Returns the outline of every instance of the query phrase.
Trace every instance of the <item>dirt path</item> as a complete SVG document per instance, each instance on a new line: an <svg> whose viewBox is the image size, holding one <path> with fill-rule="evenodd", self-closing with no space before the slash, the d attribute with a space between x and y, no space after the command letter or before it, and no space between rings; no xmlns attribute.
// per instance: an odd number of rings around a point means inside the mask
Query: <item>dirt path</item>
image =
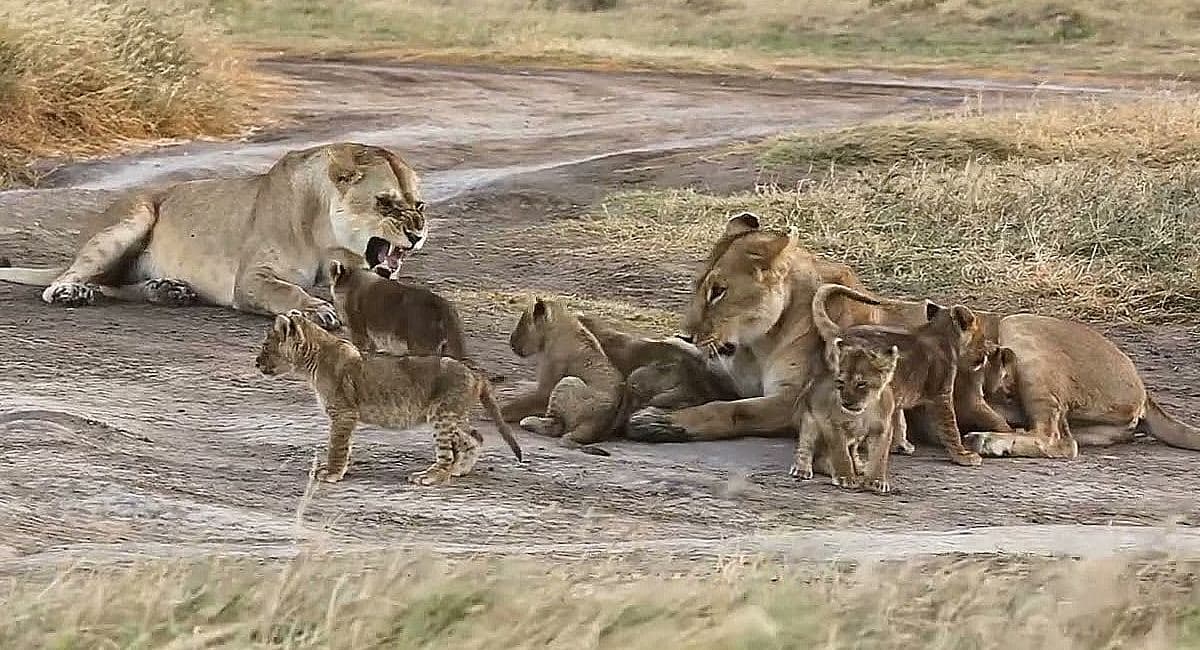
<svg viewBox="0 0 1200 650"><path fill-rule="evenodd" d="M403 480L432 457L431 436L362 430L347 481L305 497L307 468L324 440L324 420L306 387L258 375L252 363L266 320L211 308L173 310L134 305L111 305L75 310L44 306L32 288L0 284L0 464L0 559L20 567L69 556L173 555L217 551L284 555L309 542L346 547L431 543L442 550L579 554L647 550L703 556L750 550L810 557L868 553L882 541L893 555L953 551L1105 552L1120 548L1172 546L1200 553L1200 539L1185 530L1166 535L1146 527L1175 516L1192 525L1200 518L1198 456L1149 443L1090 452L1075 462L996 461L976 471L950 467L932 448L896 462L897 494L889 499L838 492L819 484L797 485L785 476L792 444L778 440L658 446L614 443L611 460L567 453L524 435L531 462L518 466L493 436L475 475L446 490L416 490ZM522 267L510 264L518 229L536 221L572 217L616 187L693 186L725 191L753 186L756 172L747 156L706 157L696 153L727 142L796 128L839 125L961 102L964 90L945 85L556 72L277 61L265 65L301 88L289 109L303 125L257 136L244 143L196 143L61 169L42 190L0 193L0 252L26 264L66 261L74 228L122 190L175 180L261 171L286 150L336 139L362 140L402 150L422 172L436 219L430 247L410 263L408 273L439 288L546 289L678 308L678 294L626 280L642 270L634 259L581 267L561 250L533 250ZM1200 419L1200 372L1193 329L1119 332L1166 406L1183 416ZM517 379L531 376L504 344L510 321L464 312L477 354ZM1047 524L1131 525L1143 528L1080 529ZM1003 95L1019 101L1028 90L1014 86ZM669 289L685 285L685 273L668 278Z"/></svg>

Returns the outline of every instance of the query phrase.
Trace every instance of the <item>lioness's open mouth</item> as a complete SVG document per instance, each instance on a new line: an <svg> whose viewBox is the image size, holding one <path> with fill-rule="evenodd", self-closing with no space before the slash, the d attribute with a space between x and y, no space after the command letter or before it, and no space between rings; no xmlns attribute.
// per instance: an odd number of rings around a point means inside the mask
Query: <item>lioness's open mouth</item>
<svg viewBox="0 0 1200 650"><path fill-rule="evenodd" d="M389 275L399 268L404 256L412 250L412 245L395 245L380 237L371 237L368 242L364 256L370 266L377 271L386 271Z"/></svg>

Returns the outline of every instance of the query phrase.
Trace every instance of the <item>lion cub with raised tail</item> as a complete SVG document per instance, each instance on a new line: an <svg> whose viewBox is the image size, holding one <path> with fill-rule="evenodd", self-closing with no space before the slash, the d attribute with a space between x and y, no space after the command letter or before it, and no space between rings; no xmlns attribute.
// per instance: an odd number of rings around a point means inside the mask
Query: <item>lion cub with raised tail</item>
<svg viewBox="0 0 1200 650"><path fill-rule="evenodd" d="M336 260L329 263L330 286L334 305L339 317L349 330L352 343L361 350L425 356L446 356L465 361L465 345L461 321L456 309L449 301L428 289L385 278L370 270L350 267Z"/></svg>
<svg viewBox="0 0 1200 650"><path fill-rule="evenodd" d="M607 439L620 419L623 389L621 373L608 358L595 336L562 303L538 298L524 311L510 337L510 348L521 358L537 356L537 385L534 390L509 402L502 410L506 421L519 421L522 428L544 435L561 438L566 445L599 455L609 455L605 450L581 446Z"/></svg>
<svg viewBox="0 0 1200 650"><path fill-rule="evenodd" d="M504 420L488 379L459 361L448 357L363 354L356 347L305 318L298 309L277 316L273 325L267 332L255 365L265 375L288 373L305 375L330 419L329 446L326 464L318 470L317 479L328 482L339 482L347 471L352 433L359 422L398 430L432 422L435 432L436 459L427 469L410 474L409 481L422 485L437 485L470 472L480 455L481 437L471 429L470 410L476 400L482 405L519 462L524 454Z"/></svg>
<svg viewBox="0 0 1200 650"><path fill-rule="evenodd" d="M880 350L846 346L840 338L834 338L829 357L830 373L823 374L810 388L797 422L799 431L791 476L811 480L814 450L820 443L826 460L825 471L839 487L854 488L863 487L878 493L889 493L888 465L895 428L904 426L902 410L898 409L890 384L895 374L900 353L896 345ZM866 443L868 456L865 468L860 460L859 447Z"/></svg>

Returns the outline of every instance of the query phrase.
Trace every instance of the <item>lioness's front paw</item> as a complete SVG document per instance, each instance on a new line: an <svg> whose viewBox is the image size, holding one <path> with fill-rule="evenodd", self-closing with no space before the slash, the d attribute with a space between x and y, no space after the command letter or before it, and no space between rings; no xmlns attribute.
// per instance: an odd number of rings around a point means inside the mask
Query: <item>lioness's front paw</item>
<svg viewBox="0 0 1200 650"><path fill-rule="evenodd" d="M314 475L317 481L329 483L335 483L341 481L345 476L347 468L344 467L337 471L331 470L325 466L321 466L316 471Z"/></svg>
<svg viewBox="0 0 1200 650"><path fill-rule="evenodd" d="M545 436L554 437L562 436L564 432L562 424L559 420L553 418L534 416L528 416L520 420L519 425L522 429Z"/></svg>
<svg viewBox="0 0 1200 650"><path fill-rule="evenodd" d="M304 317L317 324L327 330L335 330L341 327L341 322L334 307L327 303L322 303L317 306L301 310Z"/></svg>
<svg viewBox="0 0 1200 650"><path fill-rule="evenodd" d="M446 468L432 466L424 470L410 474L409 478L409 482L419 485L428 486L440 485L447 482L450 478L450 471Z"/></svg>
<svg viewBox="0 0 1200 650"><path fill-rule="evenodd" d="M75 307L95 304L100 294L99 288L95 285L80 283L62 283L51 285L44 290L42 294L43 301L50 304L57 304L69 307Z"/></svg>
<svg viewBox="0 0 1200 650"><path fill-rule="evenodd" d="M626 428L626 437L631 440L646 442L685 442L690 440L686 429L672 422L668 411L654 407L647 407L636 412L630 416Z"/></svg>
<svg viewBox="0 0 1200 650"><path fill-rule="evenodd" d="M200 301L198 296L189 284L183 281L168 279L151 279L144 284L147 301L153 304L172 306L186 306Z"/></svg>
<svg viewBox="0 0 1200 650"><path fill-rule="evenodd" d="M962 452L951 452L951 461L957 465L976 467L982 465L982 459L979 453L971 451L964 451Z"/></svg>

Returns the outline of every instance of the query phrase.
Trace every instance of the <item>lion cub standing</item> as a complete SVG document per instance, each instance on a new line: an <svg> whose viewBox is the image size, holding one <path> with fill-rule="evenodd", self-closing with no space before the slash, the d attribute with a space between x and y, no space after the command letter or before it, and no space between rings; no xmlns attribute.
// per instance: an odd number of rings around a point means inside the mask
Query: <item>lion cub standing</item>
<svg viewBox="0 0 1200 650"><path fill-rule="evenodd" d="M621 374L608 358L594 335L560 303L539 298L523 313L510 337L510 347L520 358L538 356L538 382L534 390L509 402L502 410L506 421L519 421L522 428L548 436L561 437L570 446L587 445L604 439L610 435L620 415L623 387ZM600 455L608 455L602 450L584 446L583 451Z"/></svg>
<svg viewBox="0 0 1200 650"><path fill-rule="evenodd" d="M508 425L503 420L487 379L457 360L445 357L366 354L303 316L297 309L276 317L273 327L267 333L255 364L263 374L304 373L330 419L329 446L327 462L318 472L318 479L328 482L341 481L347 469L352 433L358 423L401 429L429 422L435 427L436 459L428 469L410 474L409 481L423 485L436 485L471 471L480 454L481 438L470 429L470 409L476 400L483 406L519 462L523 454Z"/></svg>
<svg viewBox="0 0 1200 650"><path fill-rule="evenodd" d="M828 347L840 339L839 347L880 352L896 345L899 351L899 357L891 386L899 409L927 406L936 418L937 432L953 463L975 467L981 464L980 455L966 449L962 444L955 412L954 391L960 358L965 355L975 357L985 349L986 338L973 311L959 304L947 310L931 302L927 303L927 322L912 330L876 325L856 325L843 330L829 317L826 306L827 299L836 293L867 304L880 305L880 301L846 286L835 284L824 284L815 293L812 304L814 323Z"/></svg>
<svg viewBox="0 0 1200 650"><path fill-rule="evenodd" d="M380 350L391 353L431 356L446 356L465 360L465 347L460 318L454 306L446 299L427 289L387 279L370 270L352 268L338 261L330 261L329 266L333 302L339 317L348 328L354 345L364 351Z"/></svg>
<svg viewBox="0 0 1200 650"><path fill-rule="evenodd" d="M803 479L811 479L814 448L820 442L827 460L826 472L831 476L833 484L842 487L865 487L878 493L891 491L887 473L893 434L897 427L904 427L903 412L898 408L890 384L895 374L900 353L896 345L880 350L852 347L835 338L830 359L830 372L823 375L809 390L798 423L799 433L791 475ZM859 447L866 443L868 458L865 469L859 460Z"/></svg>

